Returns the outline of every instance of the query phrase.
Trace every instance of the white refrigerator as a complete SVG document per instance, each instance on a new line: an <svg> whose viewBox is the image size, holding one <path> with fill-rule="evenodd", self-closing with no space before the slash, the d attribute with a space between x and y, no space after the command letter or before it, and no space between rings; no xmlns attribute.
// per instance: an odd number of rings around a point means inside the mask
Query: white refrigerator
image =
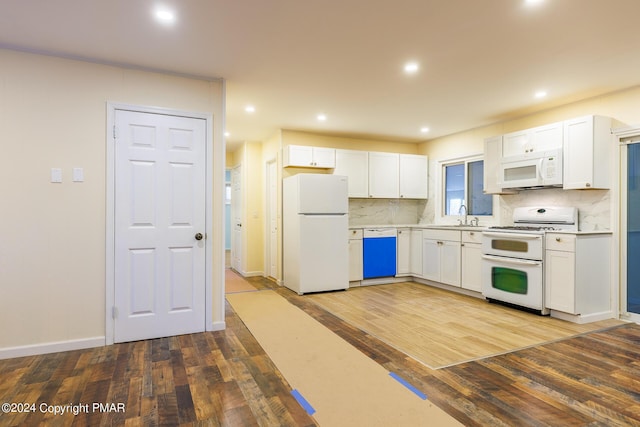
<svg viewBox="0 0 640 427"><path fill-rule="evenodd" d="M349 285L348 242L348 197L346 176L322 174L299 174L283 179L283 277L285 286L301 295L305 293L347 289Z"/></svg>

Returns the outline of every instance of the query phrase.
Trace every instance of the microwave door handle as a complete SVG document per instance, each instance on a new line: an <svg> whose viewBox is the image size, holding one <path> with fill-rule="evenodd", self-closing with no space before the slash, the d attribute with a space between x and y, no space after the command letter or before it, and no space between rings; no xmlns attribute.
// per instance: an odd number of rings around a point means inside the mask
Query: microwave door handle
<svg viewBox="0 0 640 427"><path fill-rule="evenodd" d="M540 261L526 260L513 258L503 257L499 257L487 255L482 255L482 259L499 262L512 264L517 265L521 265L536 266L540 264Z"/></svg>
<svg viewBox="0 0 640 427"><path fill-rule="evenodd" d="M545 157L544 157L539 160L539 166L538 170L539 182L542 184L544 184L543 168L545 160Z"/></svg>

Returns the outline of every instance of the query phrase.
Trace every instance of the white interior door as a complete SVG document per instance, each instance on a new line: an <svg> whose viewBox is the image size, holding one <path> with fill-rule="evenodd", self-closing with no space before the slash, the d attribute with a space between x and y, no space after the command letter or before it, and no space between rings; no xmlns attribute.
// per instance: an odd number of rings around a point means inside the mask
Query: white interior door
<svg viewBox="0 0 640 427"><path fill-rule="evenodd" d="M267 208L268 222L267 263L267 276L278 279L277 262L278 225L277 208L277 191L278 187L276 161L272 161L267 164Z"/></svg>
<svg viewBox="0 0 640 427"><path fill-rule="evenodd" d="M242 250L242 195L241 166L236 166L231 171L231 182L232 190L231 201L232 223L231 260L231 267L242 274Z"/></svg>
<svg viewBox="0 0 640 427"><path fill-rule="evenodd" d="M206 121L202 119L120 110L115 110L115 122L117 133L115 144L115 175L114 312L114 341L119 342L146 339L205 331L206 250L205 246L206 186Z"/></svg>

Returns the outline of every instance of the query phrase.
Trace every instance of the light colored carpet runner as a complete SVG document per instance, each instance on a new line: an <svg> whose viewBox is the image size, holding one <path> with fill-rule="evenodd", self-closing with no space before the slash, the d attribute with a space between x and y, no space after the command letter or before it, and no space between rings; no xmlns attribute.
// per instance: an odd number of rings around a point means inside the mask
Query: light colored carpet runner
<svg viewBox="0 0 640 427"><path fill-rule="evenodd" d="M462 425L431 402L424 394L398 375L389 372L304 312L273 291L263 291L228 294L227 299L242 320L261 345L294 390L292 394L321 426L436 426L441 427Z"/></svg>
<svg viewBox="0 0 640 427"><path fill-rule="evenodd" d="M242 277L242 276L230 269L225 269L225 293L233 293L242 292L255 291L258 290Z"/></svg>

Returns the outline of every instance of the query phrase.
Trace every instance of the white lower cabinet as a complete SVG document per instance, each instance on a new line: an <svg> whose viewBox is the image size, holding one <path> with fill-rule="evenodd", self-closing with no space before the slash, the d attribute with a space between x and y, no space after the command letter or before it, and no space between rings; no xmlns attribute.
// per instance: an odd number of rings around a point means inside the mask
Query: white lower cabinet
<svg viewBox="0 0 640 427"><path fill-rule="evenodd" d="M423 261L423 271L422 278L454 286L460 286L460 280L461 238L460 231L452 230L425 229L423 232L423 249L422 253Z"/></svg>
<svg viewBox="0 0 640 427"><path fill-rule="evenodd" d="M611 311L610 292L610 274L611 270L610 253L611 238L609 234L596 234L578 235L566 233L546 233L545 267L545 306L549 309L575 315L590 315Z"/></svg>
<svg viewBox="0 0 640 427"><path fill-rule="evenodd" d="M353 229L349 231L349 281L359 281L363 280L363 229Z"/></svg>
<svg viewBox="0 0 640 427"><path fill-rule="evenodd" d="M481 239L482 233L473 231L463 231L461 239L461 286L462 288L478 292L482 292L482 250Z"/></svg>
<svg viewBox="0 0 640 427"><path fill-rule="evenodd" d="M422 252L423 234L422 230L418 229L412 229L410 236L410 272L412 276L422 277L423 271L423 261Z"/></svg>
<svg viewBox="0 0 640 427"><path fill-rule="evenodd" d="M399 228L397 231L397 241L396 276L402 276L409 275L411 271L410 267L411 257L411 233L409 228Z"/></svg>

